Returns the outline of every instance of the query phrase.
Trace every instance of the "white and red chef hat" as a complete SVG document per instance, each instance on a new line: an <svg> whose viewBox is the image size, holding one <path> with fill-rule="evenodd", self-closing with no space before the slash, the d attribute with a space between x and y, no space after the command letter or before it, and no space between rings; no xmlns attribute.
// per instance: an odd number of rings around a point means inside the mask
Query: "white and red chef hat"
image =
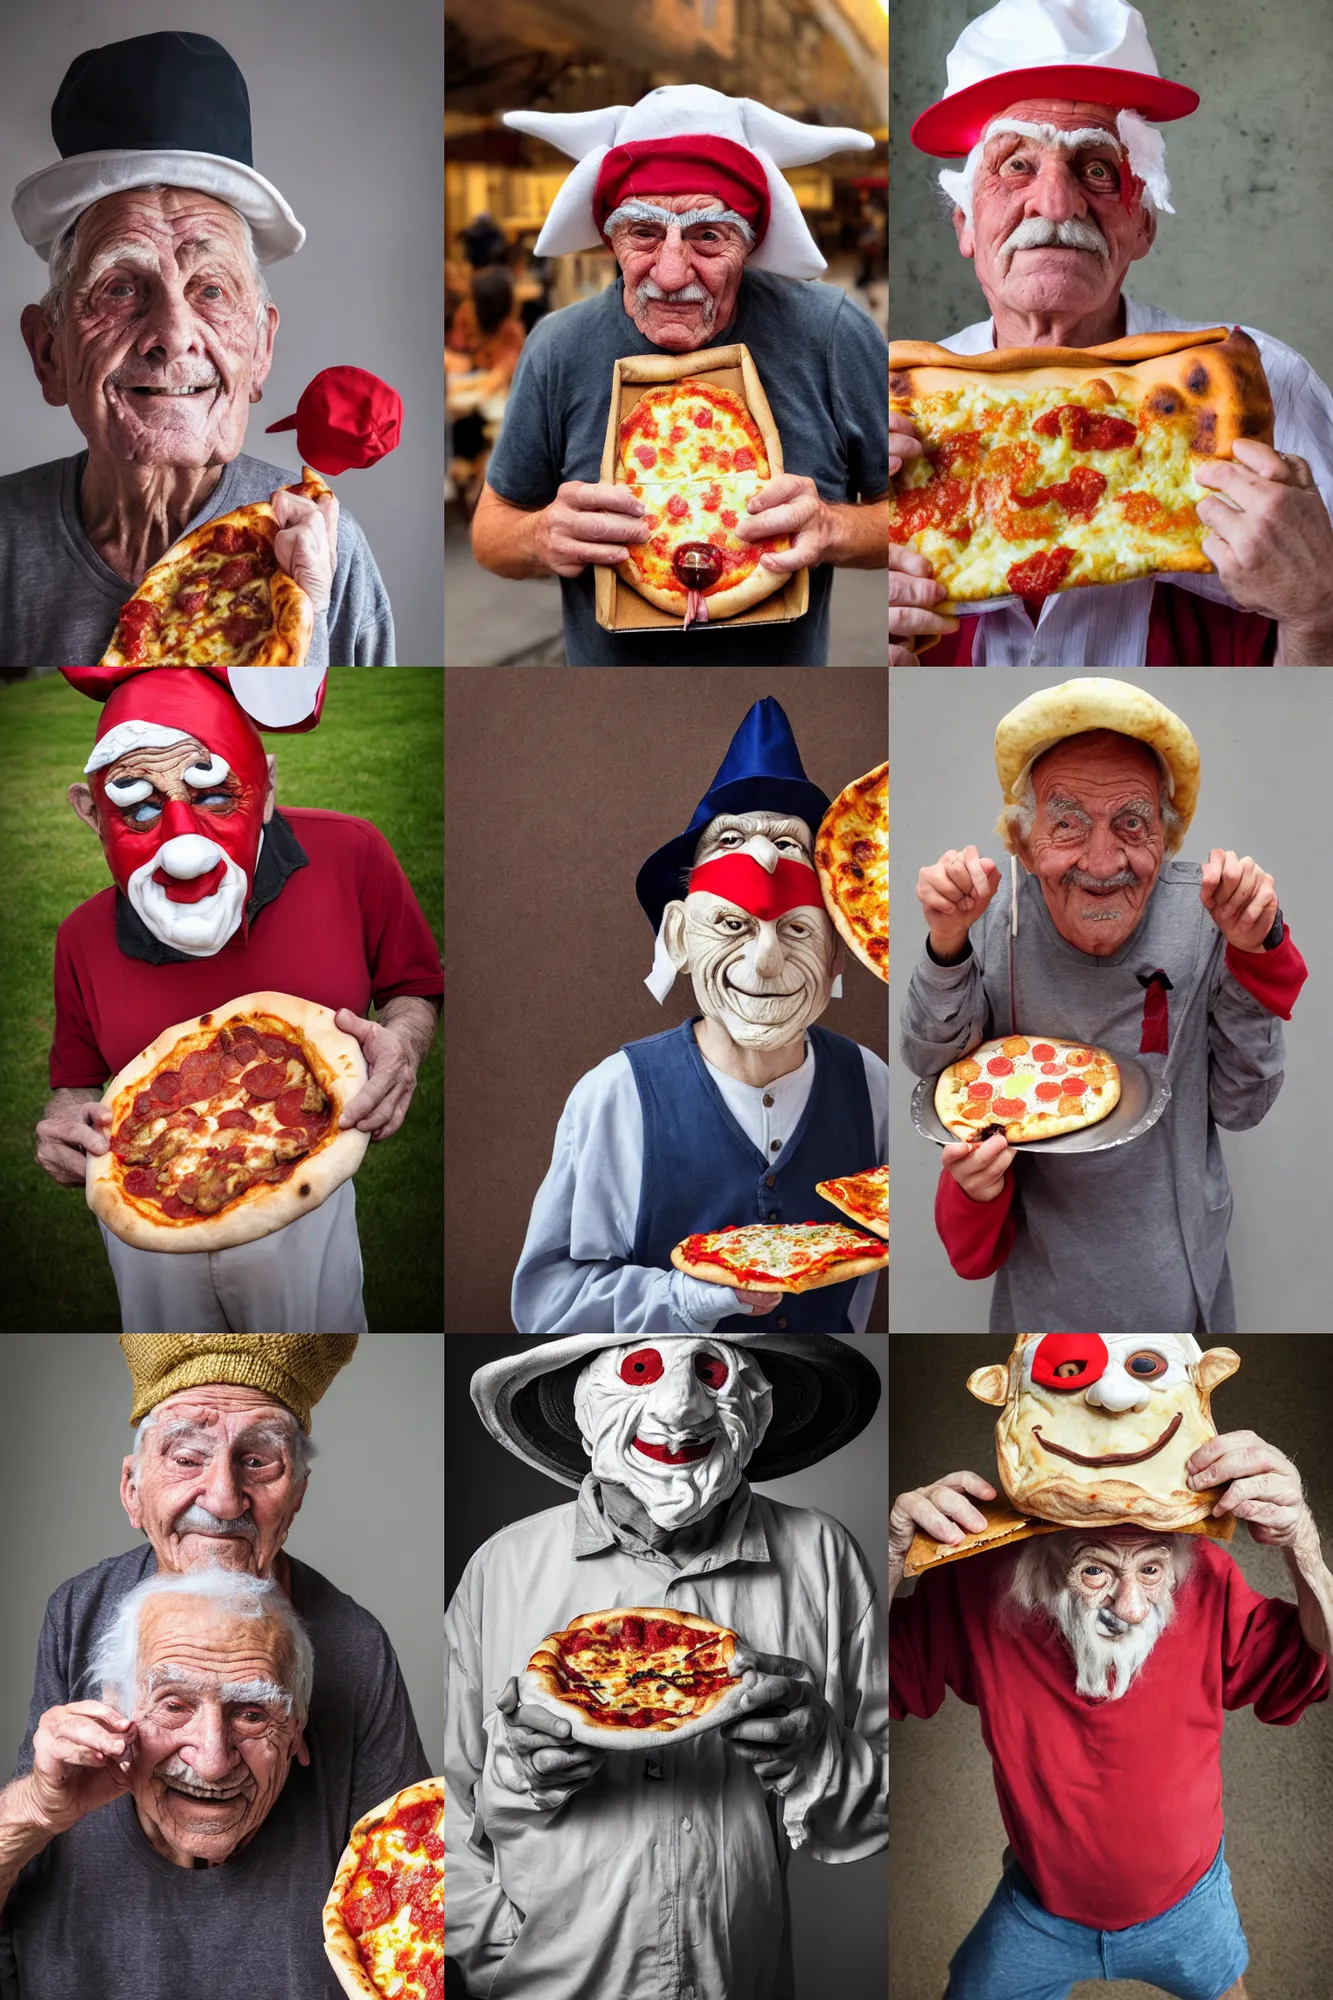
<svg viewBox="0 0 1333 2000"><path fill-rule="evenodd" d="M755 267L800 280L816 278L827 267L781 169L811 164L840 151L872 149L873 135L854 129L806 125L747 98L732 98L700 84L659 86L633 106L617 105L580 113L505 112L504 123L548 142L578 161L557 194L534 250L538 256L554 256L600 247L604 219L628 198L712 190L752 225L757 239L749 260Z"/></svg>
<svg viewBox="0 0 1333 2000"><path fill-rule="evenodd" d="M261 729L287 733L302 733L318 726L326 691L327 667L272 668L211 666L178 668L126 666L62 667L61 673L78 692L105 703L122 684L144 676L171 676L183 699L194 687L202 700L207 696L206 682L225 689L237 707ZM150 680L150 685L164 693L169 683Z"/></svg>

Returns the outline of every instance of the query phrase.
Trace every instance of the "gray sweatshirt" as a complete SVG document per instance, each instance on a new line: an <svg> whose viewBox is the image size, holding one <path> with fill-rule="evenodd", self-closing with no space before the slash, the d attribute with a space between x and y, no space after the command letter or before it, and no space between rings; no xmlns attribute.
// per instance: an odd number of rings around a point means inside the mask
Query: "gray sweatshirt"
<svg viewBox="0 0 1333 2000"><path fill-rule="evenodd" d="M86 452L0 477L0 667L37 669L96 664L112 639L121 608L134 591L102 561L84 531L77 503ZM393 621L387 593L363 531L347 510L340 511L338 552L328 612L317 616L309 655L310 666L394 665ZM229 464L207 503L186 525L185 533L242 505L269 498L277 487L294 482L293 471L242 454Z"/></svg>
<svg viewBox="0 0 1333 2000"><path fill-rule="evenodd" d="M1225 965L1225 941L1200 902L1201 864L1171 859L1164 863L1139 925L1119 952L1105 958L1088 955L1059 937L1035 879L1020 873L1015 975L1019 1021L1010 1018L1008 947L1010 892L1007 880L971 934L972 955L953 966L937 966L924 950L910 981L901 1025L903 1061L920 1076L933 1076L984 1038L1018 1031L1093 1042L1140 1060L1155 1078L1164 1070L1174 1094L1155 1126L1127 1146L1089 1155L1019 1152L1011 1167L1017 1237L995 1280L989 1325L994 1332L1062 1330L1228 1333L1236 1328L1226 1248L1232 1197L1216 1128L1241 1131L1259 1124L1281 1089L1284 1046L1281 1023L1242 987ZM1170 979L1168 1054L1139 1054L1146 992L1137 975L1160 970Z"/></svg>

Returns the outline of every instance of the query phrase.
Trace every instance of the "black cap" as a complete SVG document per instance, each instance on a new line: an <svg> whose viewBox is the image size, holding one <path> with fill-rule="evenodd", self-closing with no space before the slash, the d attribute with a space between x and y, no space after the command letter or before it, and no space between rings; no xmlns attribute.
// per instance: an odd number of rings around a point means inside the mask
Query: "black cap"
<svg viewBox="0 0 1333 2000"><path fill-rule="evenodd" d="M170 150L215 154L253 167L250 104L245 79L231 54L212 37L192 33L163 31L130 38L80 53L69 66L52 107L51 130L62 158L110 149L141 151Z"/></svg>

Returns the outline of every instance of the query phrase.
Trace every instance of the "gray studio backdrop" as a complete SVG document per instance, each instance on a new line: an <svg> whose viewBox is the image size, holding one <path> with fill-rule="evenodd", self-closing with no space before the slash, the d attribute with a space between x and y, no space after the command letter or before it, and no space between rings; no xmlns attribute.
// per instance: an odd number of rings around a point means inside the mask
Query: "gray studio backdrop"
<svg viewBox="0 0 1333 2000"><path fill-rule="evenodd" d="M1239 1326L1274 1332L1314 1332L1329 1326L1328 1287L1312 1249L1327 1227L1324 1162L1333 1096L1321 1060L1333 1026L1333 921L1324 882L1317 804L1328 791L1327 746L1333 731L1333 675L1299 669L1246 672L1206 668L1163 668L1130 678L1182 716L1199 743L1203 775L1198 808L1180 855L1202 862L1213 845L1252 855L1273 875L1282 906L1310 975L1286 1029L1286 1084L1266 1118L1252 1131L1220 1134L1235 1199L1229 1246ZM932 1220L940 1150L913 1131L908 1107L915 1079L900 1061L898 1043L907 983L926 934L915 892L918 871L948 848L975 843L1007 870L1008 857L993 830L1001 802L992 749L999 717L1030 694L1063 678L1050 670L913 669L891 675L890 738L894 779L891 896L896 918L891 997L892 1130L894 1256L890 1279L890 1327L896 1332L980 1332L987 1327L991 1281L965 1281L952 1273ZM1132 1245L1108 1244L1105 1254L1132 1255Z"/></svg>
<svg viewBox="0 0 1333 2000"><path fill-rule="evenodd" d="M1333 268L1327 258L1309 256L1309 220L1333 202L1333 154L1309 138L1324 122L1326 83L1333 57L1333 11L1324 0L1269 0L1259 14L1248 0L1138 0L1161 74L1199 90L1201 102L1193 116L1163 125L1175 213L1161 216L1157 243L1148 258L1132 266L1125 282L1129 295L1188 318L1255 325L1297 348L1325 381L1333 380ZM891 337L937 340L989 314L971 263L960 257L935 176L939 168L961 162L933 161L910 145L909 129L917 114L944 94L946 56L967 21L989 9L990 0L895 0L892 10Z"/></svg>
<svg viewBox="0 0 1333 2000"><path fill-rule="evenodd" d="M486 1539L510 1522L570 1501L574 1491L529 1468L493 1442L484 1430L469 1397L470 1375L485 1361L541 1343L532 1338L447 1335L446 1431L448 1456L446 1590L452 1596L467 1560ZM803 1850L793 1856L789 1874L797 1994L804 2000L837 1994L839 2000L883 2000L887 1975L885 1923L888 1866L885 1854L842 1865L814 1861ZM856 1539L884 1593L887 1558L887 1418L888 1336L866 1334L841 1336L874 1362L885 1391L872 1423L846 1447L802 1473L763 1484L763 1493L788 1505L817 1509L838 1519Z"/></svg>
<svg viewBox="0 0 1333 2000"><path fill-rule="evenodd" d="M442 240L443 236L442 15L433 0L230 0L221 11L207 0L102 0L91 6L43 6L39 0L0 0L0 345L0 475L80 451L84 441L67 413L45 405L19 332L20 311L45 291L44 267L20 236L7 208L19 181L55 159L49 108L67 65L83 49L166 28L211 34L228 48L245 74L251 102L256 167L282 191L309 234L300 253L269 268L269 285L282 319L263 400L251 410L245 450L300 472L294 430L266 436L265 425L294 412L300 392L320 369L341 363L365 367L398 389L404 404L402 443L374 467L346 472L333 482L340 500L364 527L393 604L400 664L441 664L443 639L439 584L443 558Z"/></svg>
<svg viewBox="0 0 1333 2000"><path fill-rule="evenodd" d="M431 1769L442 1764L443 1335L362 1335L358 1348L313 1411L311 1435L318 1449L304 1503L291 1529L287 1548L378 1617L396 1651ZM48 1596L61 1582L108 1557L142 1544L119 1503L120 1464L131 1443L131 1376L115 1335L12 1334L0 1337L0 1405L6 1442L0 1465L0 1511L8 1525L0 1565L0 1782L6 1782L25 1732L38 1637ZM337 1662L316 1659L315 1674L337 1673Z"/></svg>
<svg viewBox="0 0 1333 2000"><path fill-rule="evenodd" d="M1246 1983L1253 2000L1327 2000L1333 1989L1333 1880L1327 1867L1328 1829L1333 1820L1333 1707L1314 1706L1292 1727L1265 1725L1247 1707L1226 1717L1222 1758L1227 1859L1252 1952ZM891 1727L891 2000L940 2000L949 1958L980 1915L998 1880L1005 1839L976 1711L951 1695L929 1723L910 1718ZM1006 1356L1010 1343L1006 1337L890 1337L891 1485L897 1494L965 1465L995 1479L994 1410L976 1401L965 1388L970 1370ZM1219 1431L1248 1428L1296 1460L1327 1552L1333 1533L1333 1486L1327 1449L1329 1395L1333 1388L1333 1336L1235 1335L1231 1340L1243 1366L1214 1394L1212 1410ZM1240 1523L1229 1546L1252 1589L1294 1601L1294 1590L1279 1552L1259 1547ZM1160 1989L1135 1982L1078 1983L1070 2000L1154 2000Z"/></svg>

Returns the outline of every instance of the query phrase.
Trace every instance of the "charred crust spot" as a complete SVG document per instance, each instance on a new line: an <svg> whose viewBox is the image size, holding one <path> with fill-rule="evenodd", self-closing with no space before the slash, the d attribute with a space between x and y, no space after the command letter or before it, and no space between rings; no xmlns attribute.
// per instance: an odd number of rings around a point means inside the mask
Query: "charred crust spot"
<svg viewBox="0 0 1333 2000"><path fill-rule="evenodd" d="M890 369L889 381L891 394L905 397L911 395L911 383L910 376L906 371Z"/></svg>
<svg viewBox="0 0 1333 2000"><path fill-rule="evenodd" d="M1173 416L1180 406L1179 398L1171 389L1162 387L1154 390L1146 400L1145 408L1151 414L1163 416Z"/></svg>
<svg viewBox="0 0 1333 2000"><path fill-rule="evenodd" d="M1259 413L1252 411L1246 411L1242 414L1238 428L1241 435L1246 436L1262 437L1266 426L1263 416Z"/></svg>
<svg viewBox="0 0 1333 2000"><path fill-rule="evenodd" d="M207 1028L212 1026L213 1015L209 1013L199 1017L199 1028Z"/></svg>
<svg viewBox="0 0 1333 2000"><path fill-rule="evenodd" d="M311 1192L311 1188L309 1182L304 1182L299 1185L298 1192L302 1198L308 1197Z"/></svg>
<svg viewBox="0 0 1333 2000"><path fill-rule="evenodd" d="M996 1122L991 1122L983 1127L979 1128L975 1135L975 1143L980 1144L997 1135L1005 1137L1006 1127Z"/></svg>
<svg viewBox="0 0 1333 2000"><path fill-rule="evenodd" d="M1190 371L1187 377L1187 386L1194 395L1202 395L1209 386L1210 379L1208 371L1203 363L1196 363Z"/></svg>
<svg viewBox="0 0 1333 2000"><path fill-rule="evenodd" d="M1213 455L1216 449L1217 417L1213 411L1199 411L1195 419L1191 443L1192 450L1203 455Z"/></svg>

